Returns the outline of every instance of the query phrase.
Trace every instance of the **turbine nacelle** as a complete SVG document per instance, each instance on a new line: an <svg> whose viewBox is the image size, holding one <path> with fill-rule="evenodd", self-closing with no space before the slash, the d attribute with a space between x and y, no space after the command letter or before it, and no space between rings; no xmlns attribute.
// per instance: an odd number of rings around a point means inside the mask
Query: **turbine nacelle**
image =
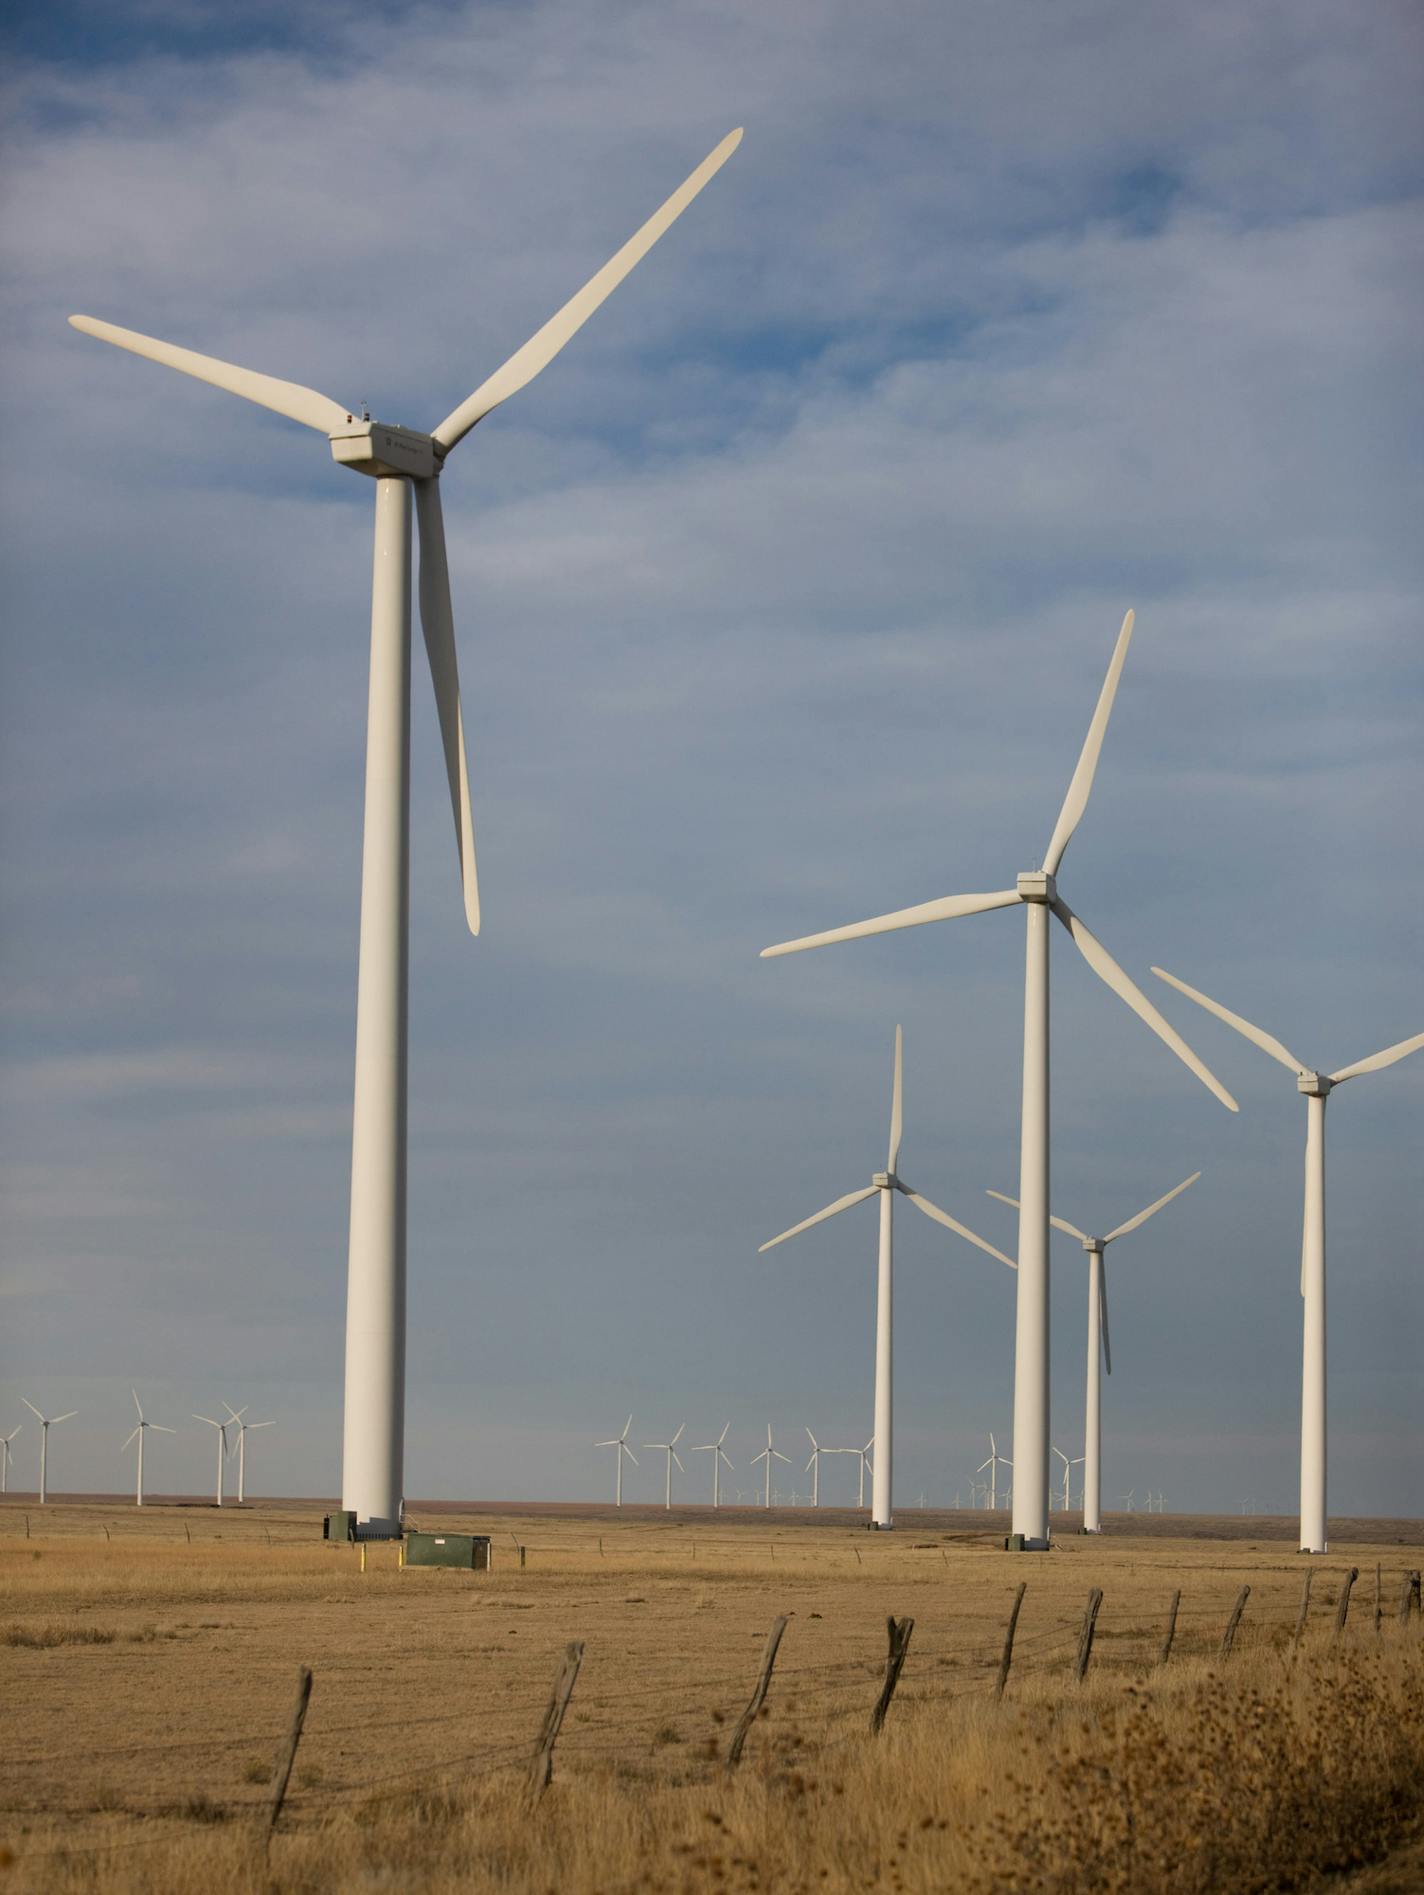
<svg viewBox="0 0 1424 1895"><path fill-rule="evenodd" d="M1302 1071L1297 1075L1297 1087L1300 1094L1309 1097L1326 1097L1336 1082L1328 1076L1316 1072Z"/></svg>
<svg viewBox="0 0 1424 1895"><path fill-rule="evenodd" d="M899 1179L894 1172L879 1171L872 1174L871 1180L872 1186L882 1190L893 1190L901 1188Z"/></svg>
<svg viewBox="0 0 1424 1895"><path fill-rule="evenodd" d="M348 426L333 431L329 437L333 458L338 463L373 477L405 476L417 479L432 479L438 475L443 457L432 437L397 425L389 425L348 416Z"/></svg>
<svg viewBox="0 0 1424 1895"><path fill-rule="evenodd" d="M1084 1251L1089 1254L1101 1253L1104 1249L1107 1239L1100 1237L1084 1236L1081 1241Z"/></svg>
<svg viewBox="0 0 1424 1895"><path fill-rule="evenodd" d="M1016 888L1019 898L1024 902L1051 906L1057 898L1056 879L1052 873L1042 870L1020 872L1016 878Z"/></svg>

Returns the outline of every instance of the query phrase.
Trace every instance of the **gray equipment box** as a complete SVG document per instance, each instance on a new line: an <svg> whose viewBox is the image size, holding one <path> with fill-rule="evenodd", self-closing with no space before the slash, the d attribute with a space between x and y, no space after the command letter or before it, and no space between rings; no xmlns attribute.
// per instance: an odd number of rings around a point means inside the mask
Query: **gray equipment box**
<svg viewBox="0 0 1424 1895"><path fill-rule="evenodd" d="M488 1536L454 1533L408 1532L405 1542L405 1562L407 1566L419 1565L447 1567L464 1570L487 1571L490 1567L490 1540Z"/></svg>
<svg viewBox="0 0 1424 1895"><path fill-rule="evenodd" d="M323 1526L323 1536L325 1540L343 1542L354 1541L357 1537L357 1517L354 1511L340 1510L325 1516Z"/></svg>

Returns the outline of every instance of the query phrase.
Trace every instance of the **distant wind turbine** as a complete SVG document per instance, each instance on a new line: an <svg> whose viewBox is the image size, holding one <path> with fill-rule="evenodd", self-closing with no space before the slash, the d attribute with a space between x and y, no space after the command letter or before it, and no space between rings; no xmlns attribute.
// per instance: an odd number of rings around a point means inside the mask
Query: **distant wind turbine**
<svg viewBox="0 0 1424 1895"><path fill-rule="evenodd" d="M12 1443L22 1428L21 1424L7 1436L0 1438L0 1494L8 1493L8 1473L13 1457Z"/></svg>
<svg viewBox="0 0 1424 1895"><path fill-rule="evenodd" d="M723 1445L729 1431L730 1424L728 1421L716 1441L694 1447L690 1452L709 1452L713 1454L713 1492L712 1505L714 1509L720 1506L720 1468L724 1463L731 1472L733 1465L725 1453Z"/></svg>
<svg viewBox="0 0 1424 1895"><path fill-rule="evenodd" d="M76 1416L79 1411L70 1411L47 1419L27 1398L21 1397L23 1402L42 1424L39 1490L39 1505L47 1504L47 1438L49 1428Z"/></svg>
<svg viewBox="0 0 1424 1895"><path fill-rule="evenodd" d="M135 1389L131 1390L138 1416L138 1424L123 1445L122 1453L136 1440L138 1445L136 1488L136 1505L141 1507L144 1503L144 1437L149 1428L159 1432L177 1433L174 1428L146 1421Z"/></svg>
<svg viewBox="0 0 1424 1895"><path fill-rule="evenodd" d="M764 949L763 958L1019 904L1026 905L1025 1005L1013 1443L1017 1467L1012 1531L1028 1549L1049 1545L1049 914L1060 921L1091 968L1233 1112L1237 1104L1058 893L1056 875L1069 842L1086 808L1134 622L1131 610L1125 615L1099 699L1041 868L1019 874L1014 889L947 897Z"/></svg>
<svg viewBox="0 0 1424 1895"><path fill-rule="evenodd" d="M998 1505L998 1470L1001 1465L1013 1467L1013 1461L998 1454L994 1436L991 1431L989 1435L991 1454L975 1472L983 1473L986 1469L990 1471L990 1477L988 1495L988 1506L990 1510L996 1510Z"/></svg>
<svg viewBox="0 0 1424 1895"><path fill-rule="evenodd" d="M811 1503L813 1507L819 1507L819 1461L823 1452L830 1453L837 1450L822 1450L809 1426L805 1428L812 1445L811 1455L806 1465L806 1470L812 1473L812 1490Z"/></svg>
<svg viewBox="0 0 1424 1895"><path fill-rule="evenodd" d="M1424 1046L1423 1032L1327 1075L1306 1067L1279 1040L1158 966L1153 968L1153 973L1231 1027L1295 1075L1298 1092L1306 1098L1307 1114L1300 1290L1303 1301L1303 1345L1300 1476L1300 1550L1313 1554L1327 1551L1325 1108L1329 1092L1347 1080L1385 1069Z"/></svg>
<svg viewBox="0 0 1424 1895"><path fill-rule="evenodd" d="M1057 1216L1049 1218L1054 1228L1079 1240L1089 1259L1085 1437L1085 1468L1083 1488L1083 1532L1101 1533L1101 1389L1100 1366L1111 1372L1105 1256L1106 1246L1133 1232L1198 1180L1202 1173L1197 1171L1141 1212L1102 1237L1090 1236ZM991 1189L987 1194L1016 1209L1018 1200Z"/></svg>
<svg viewBox="0 0 1424 1895"><path fill-rule="evenodd" d="M898 1024L895 1033L894 1069L887 1169L873 1174L869 1185L841 1198L759 1247L760 1254L878 1193L880 1198L875 1370L875 1454L872 1500L872 1525L886 1530L893 1526L892 1474L893 1470L893 1204L895 1192L902 1193L926 1215L1012 1269L1013 1261L912 1188L896 1175L903 1130L903 1035Z"/></svg>
<svg viewBox="0 0 1424 1895"><path fill-rule="evenodd" d="M1063 1485L1061 1497L1061 1510L1065 1512L1071 1511L1071 1467L1083 1463L1085 1456L1069 1458L1065 1453L1054 1446L1051 1451L1063 1462Z"/></svg>
<svg viewBox="0 0 1424 1895"><path fill-rule="evenodd" d="M247 1431L275 1426L275 1420L253 1423L245 1422L246 1406L240 1411L233 1411L230 1404L224 1403L231 1424L237 1428L237 1449L238 1473L237 1504L245 1504L245 1436Z"/></svg>
<svg viewBox="0 0 1424 1895"><path fill-rule="evenodd" d="M773 1448L772 1426L769 1422L767 1429L767 1448L751 1459L753 1467L759 1462L765 1462L764 1498L763 1503L766 1508L770 1508L772 1501L772 1462L774 1458L790 1465L790 1457Z"/></svg>
<svg viewBox="0 0 1424 1895"><path fill-rule="evenodd" d="M376 502L350 1209L342 1502L373 1537L398 1532L403 1492L405 1357L409 803L410 601L412 501L420 545L419 601L455 821L467 926L476 935L480 925L470 797L439 480L447 455L478 423L546 367L725 163L741 140L740 129L729 134L586 285L430 433L372 422L368 415L304 386L239 367L91 317L71 316L75 329L256 403L327 436L336 462L374 479ZM418 302L423 291L413 282L402 287Z"/></svg>
<svg viewBox="0 0 1424 1895"><path fill-rule="evenodd" d="M215 1505L221 1508L224 1503L224 1459L229 1457L231 1451L228 1446L227 1431L231 1423L218 1421L195 1413L192 1417L214 1427L217 1432L217 1452Z"/></svg>
<svg viewBox="0 0 1424 1895"><path fill-rule="evenodd" d="M631 1413L625 1423L625 1427L620 1436L594 1443L596 1447L613 1447L618 1449L616 1460L615 1505L621 1508L622 1502L622 1486L623 1462L625 1457L637 1467L636 1458L627 1444L632 1418Z"/></svg>
<svg viewBox="0 0 1424 1895"><path fill-rule="evenodd" d="M676 1452L676 1445L684 1431L685 1423L681 1423L669 1443L644 1443L645 1447L667 1453L666 1474L665 1507L670 1510L672 1495L672 1467L675 1462L680 1472L685 1470Z"/></svg>

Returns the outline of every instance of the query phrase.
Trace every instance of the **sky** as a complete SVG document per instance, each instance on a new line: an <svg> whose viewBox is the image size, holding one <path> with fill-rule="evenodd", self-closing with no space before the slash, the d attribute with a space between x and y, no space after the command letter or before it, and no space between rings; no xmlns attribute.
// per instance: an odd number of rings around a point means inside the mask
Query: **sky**
<svg viewBox="0 0 1424 1895"><path fill-rule="evenodd" d="M428 429L546 320L735 124L747 132L733 159L551 367L454 451L443 480L485 925L465 931L432 699L417 640L413 717L407 1493L413 1497L611 1498L610 1436L633 1410L628 1497L661 1497L659 1440L728 1438L738 1493L762 1439L856 1446L870 1434L876 1216L865 1204L762 1258L756 1246L884 1165L894 1025L906 1032L905 1178L1009 1250L1017 1163L1023 917L1007 911L765 963L766 944L955 891L1003 887L1042 858L1126 607L1138 622L1091 801L1059 877L1066 896L1241 1102L1233 1118L1090 973L1061 932L1053 946L1053 1208L1083 1228L1113 1227L1198 1168L1201 1182L1109 1254L1114 1363L1104 1396L1104 1499L1161 1490L1169 1510L1296 1507L1302 1106L1288 1073L1149 975L1164 964L1328 1071L1424 1028L1418 859L1424 779L1420 508L1424 21L1406 4L1118 0L997 8L957 0L349 5L67 0L7 12L4 540L10 603L0 649L0 1431L20 1425L13 1486L35 1486L35 1404L80 1413L51 1438L53 1488L122 1490L132 1387L178 1434L150 1444L153 1489L202 1491L219 1402L279 1424L250 1443L252 1490L337 1494L372 497L307 430L74 333L72 310L148 331ZM1424 1055L1343 1089L1329 1104L1331 1511L1420 1515ZM1012 1420L1013 1277L901 1203L896 1242L897 1498L952 1505ZM1081 1454L1087 1275L1066 1237L1053 1249L1052 1439ZM822 1495L853 1497L849 1457ZM677 1491L711 1489L704 1456Z"/></svg>

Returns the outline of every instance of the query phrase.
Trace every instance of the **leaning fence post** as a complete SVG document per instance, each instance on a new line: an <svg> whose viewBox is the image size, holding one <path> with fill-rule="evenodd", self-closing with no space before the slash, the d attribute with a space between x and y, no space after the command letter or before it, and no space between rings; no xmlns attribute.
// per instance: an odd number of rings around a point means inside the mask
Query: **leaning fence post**
<svg viewBox="0 0 1424 1895"><path fill-rule="evenodd" d="M1168 1661L1173 1644L1181 1597L1180 1588L1173 1593L1169 1608L1168 1621L1158 1660L1159 1664L1165 1665Z"/></svg>
<svg viewBox="0 0 1424 1895"><path fill-rule="evenodd" d="M877 1733L882 1729L888 1709L896 1688L914 1627L914 1619L909 1617L897 1621L892 1614L887 1620L888 1646L885 1677L879 1698L872 1712L870 1726L872 1733Z"/></svg>
<svg viewBox="0 0 1424 1895"><path fill-rule="evenodd" d="M1421 1581L1420 1574L1417 1570L1404 1572L1398 1614L1398 1620L1401 1626L1407 1625L1412 1607L1419 1606Z"/></svg>
<svg viewBox="0 0 1424 1895"><path fill-rule="evenodd" d="M270 1852L271 1839L281 1813L302 1732L312 1688L313 1676L310 1667L302 1666L299 1671L298 1691L292 1710L289 1728L278 1756L271 1797L263 1830L264 1854Z"/></svg>
<svg viewBox="0 0 1424 1895"><path fill-rule="evenodd" d="M997 1699L1002 1697L1010 1670L1016 1625L1026 1588L1026 1582L1020 1582L1015 1595L1006 1629L1005 1640L996 1681L995 1694Z"/></svg>
<svg viewBox="0 0 1424 1895"><path fill-rule="evenodd" d="M1306 1570L1298 1613L1292 1641L1292 1651L1298 1649L1308 1615L1314 1571L1312 1567Z"/></svg>
<svg viewBox="0 0 1424 1895"><path fill-rule="evenodd" d="M1080 1683L1083 1679L1087 1670L1092 1648L1096 1621L1103 1597L1102 1589L1095 1588L1090 1591L1075 1662L1075 1677Z"/></svg>
<svg viewBox="0 0 1424 1895"><path fill-rule="evenodd" d="M1338 1640L1345 1626L1352 1587L1358 1576L1358 1568L1352 1567L1345 1576L1338 1602L1332 1640Z"/></svg>
<svg viewBox="0 0 1424 1895"><path fill-rule="evenodd" d="M1219 1650L1219 1658L1225 1660L1231 1653L1235 1636L1251 1590L1250 1585L1243 1585L1238 1594L1223 1633Z"/></svg>
<svg viewBox="0 0 1424 1895"><path fill-rule="evenodd" d="M728 1752L726 1767L729 1771L738 1764L749 1729L762 1707L766 1696L778 1648L788 1621L787 1615L777 1616L772 1624L762 1656L758 1678L751 1698L734 1730Z"/></svg>
<svg viewBox="0 0 1424 1895"><path fill-rule="evenodd" d="M553 1751L567 1706L580 1668L584 1650L583 1642L575 1641L568 1644L545 1711L530 1767L527 1784L528 1800L537 1801L551 1780Z"/></svg>

